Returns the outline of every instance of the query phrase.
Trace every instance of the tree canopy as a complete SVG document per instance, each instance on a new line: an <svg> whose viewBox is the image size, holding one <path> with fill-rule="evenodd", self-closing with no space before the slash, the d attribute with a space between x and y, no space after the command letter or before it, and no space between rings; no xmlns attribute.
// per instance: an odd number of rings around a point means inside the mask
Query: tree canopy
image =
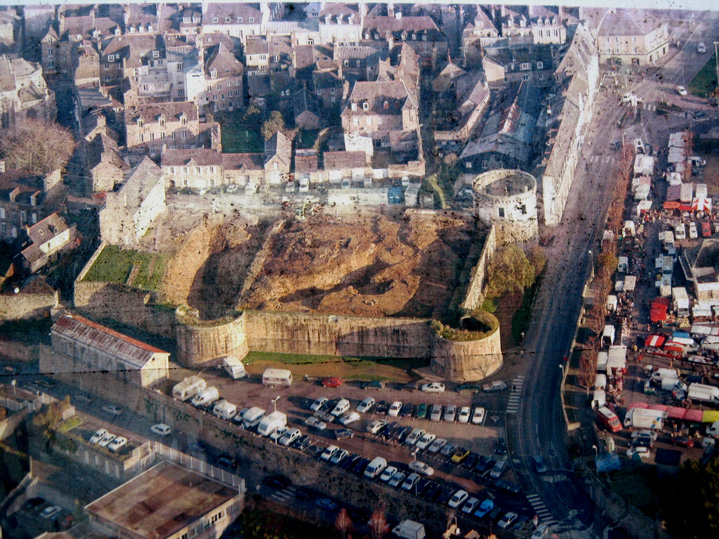
<svg viewBox="0 0 719 539"><path fill-rule="evenodd" d="M492 260L488 272L488 296L497 297L505 293L522 292L532 285L546 262L541 252L541 258L538 252L532 252L530 256L538 264L542 264L538 269L527 257L522 249L515 245L509 245L497 251Z"/></svg>
<svg viewBox="0 0 719 539"><path fill-rule="evenodd" d="M75 147L75 143L71 132L55 123L34 119L26 119L9 129L0 131L0 155L5 159L7 168L29 171L35 173L46 174L64 167L72 155Z"/></svg>
<svg viewBox="0 0 719 539"><path fill-rule="evenodd" d="M262 128L262 134L266 140L270 139L276 132L284 129L285 127L284 119L281 112L276 110L271 112L270 117L263 123Z"/></svg>

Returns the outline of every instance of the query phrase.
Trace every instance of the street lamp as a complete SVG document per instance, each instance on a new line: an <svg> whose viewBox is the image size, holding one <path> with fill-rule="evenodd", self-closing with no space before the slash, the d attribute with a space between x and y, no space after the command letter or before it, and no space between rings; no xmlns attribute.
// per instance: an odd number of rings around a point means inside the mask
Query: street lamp
<svg viewBox="0 0 719 539"><path fill-rule="evenodd" d="M275 397L277 398L272 399L271 403L272 402L274 406L274 410L276 413L277 409L277 401L282 397L280 396Z"/></svg>
<svg viewBox="0 0 719 539"><path fill-rule="evenodd" d="M596 445L592 445L592 447L595 451L595 457L598 456L598 447Z"/></svg>

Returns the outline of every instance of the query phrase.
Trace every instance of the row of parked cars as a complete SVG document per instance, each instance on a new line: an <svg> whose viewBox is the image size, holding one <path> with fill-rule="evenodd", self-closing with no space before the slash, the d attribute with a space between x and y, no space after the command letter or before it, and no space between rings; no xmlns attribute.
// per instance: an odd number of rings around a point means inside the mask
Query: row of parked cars
<svg viewBox="0 0 719 539"><path fill-rule="evenodd" d="M95 433L90 436L89 441L90 443L106 448L111 451L116 452L126 445L128 441L125 437L116 435L103 428L99 428Z"/></svg>

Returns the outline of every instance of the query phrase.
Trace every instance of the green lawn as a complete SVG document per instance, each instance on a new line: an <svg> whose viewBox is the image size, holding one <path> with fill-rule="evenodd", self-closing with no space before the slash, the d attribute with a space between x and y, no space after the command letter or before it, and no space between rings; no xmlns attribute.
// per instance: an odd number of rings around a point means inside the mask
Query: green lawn
<svg viewBox="0 0 719 539"><path fill-rule="evenodd" d="M164 273L166 259L166 255L155 255L108 245L104 249L84 278L83 281L93 281L119 283L124 284L127 280L134 265L137 264L139 267L132 286L147 290L158 290Z"/></svg>
<svg viewBox="0 0 719 539"><path fill-rule="evenodd" d="M687 89L689 93L703 98L708 97L710 93L716 89L717 85L716 60L715 54L711 56L711 57L695 77L689 84Z"/></svg>
<svg viewBox="0 0 719 539"><path fill-rule="evenodd" d="M234 112L219 113L215 115L215 120L221 125L221 129L223 153L258 153L264 151L264 140L260 132L261 124L259 120L255 123L249 123L243 119L243 115L238 111Z"/></svg>
<svg viewBox="0 0 719 539"><path fill-rule="evenodd" d="M319 130L309 130L299 129L295 141L297 149L313 149L317 141L319 134Z"/></svg>

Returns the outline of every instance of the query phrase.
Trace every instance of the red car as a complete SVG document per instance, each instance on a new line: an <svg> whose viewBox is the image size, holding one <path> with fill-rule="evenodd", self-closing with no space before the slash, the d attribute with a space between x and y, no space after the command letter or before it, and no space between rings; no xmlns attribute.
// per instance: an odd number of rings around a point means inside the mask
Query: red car
<svg viewBox="0 0 719 539"><path fill-rule="evenodd" d="M340 387L343 383L343 381L341 377L330 377L328 378L327 378L322 381L322 385L325 387Z"/></svg>
<svg viewBox="0 0 719 539"><path fill-rule="evenodd" d="M681 436L673 438L672 443L675 445L688 448L692 448L694 445L694 440L684 436Z"/></svg>
<svg viewBox="0 0 719 539"><path fill-rule="evenodd" d="M702 222L701 224L702 236L705 237L710 237L711 235L711 226L709 222Z"/></svg>

